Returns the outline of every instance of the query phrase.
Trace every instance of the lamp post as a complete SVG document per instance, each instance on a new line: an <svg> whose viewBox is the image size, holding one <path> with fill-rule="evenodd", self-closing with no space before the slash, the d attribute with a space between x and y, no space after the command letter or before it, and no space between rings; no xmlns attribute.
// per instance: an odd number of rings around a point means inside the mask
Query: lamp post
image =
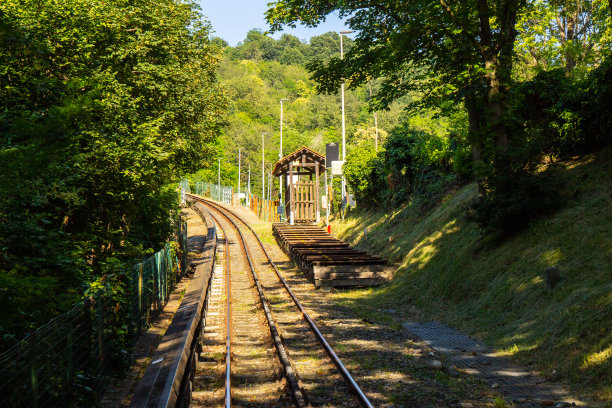
<svg viewBox="0 0 612 408"><path fill-rule="evenodd" d="M220 162L221 158L219 156L218 161L218 192L217 197L218 201L221 201L221 192L220 175Z"/></svg>
<svg viewBox="0 0 612 408"><path fill-rule="evenodd" d="M262 145L262 200L265 200L265 171L264 164L265 166L264 149L264 137L265 133L264 131L261 135Z"/></svg>
<svg viewBox="0 0 612 408"><path fill-rule="evenodd" d="M279 161L282 159L283 155L283 142L282 144L283 138L283 102L290 100L287 98L283 98L281 99L280 100L280 136L279 157ZM282 175L279 175L279 206L282 201Z"/></svg>
<svg viewBox="0 0 612 408"><path fill-rule="evenodd" d="M374 114L375 134L375 150L377 153L378 149L378 134L377 117L377 113L375 110ZM372 89L371 82L368 82L369 88L370 101L372 98Z"/></svg>
<svg viewBox="0 0 612 408"><path fill-rule="evenodd" d="M238 180L238 206L240 206L240 187L241 187L240 183L241 175L241 148L239 148L239 158L238 156L239 161L239 165Z"/></svg>
<svg viewBox="0 0 612 408"><path fill-rule="evenodd" d="M341 86L341 100L342 122L342 161L345 161L346 157L346 151L345 128L345 109L344 105L345 99L344 94L345 82L344 84L344 77ZM340 31L340 59L343 60L343 35L352 33L355 31ZM345 178L342 173L342 182L341 191L342 197L344 200L345 192Z"/></svg>

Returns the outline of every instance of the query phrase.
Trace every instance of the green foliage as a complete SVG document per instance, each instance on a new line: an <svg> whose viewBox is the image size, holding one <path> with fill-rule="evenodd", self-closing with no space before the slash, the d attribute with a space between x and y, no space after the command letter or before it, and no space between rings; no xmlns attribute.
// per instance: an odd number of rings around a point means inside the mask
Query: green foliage
<svg viewBox="0 0 612 408"><path fill-rule="evenodd" d="M164 243L172 232L177 211L176 194L166 183L205 164L224 120L226 100L218 84L215 71L220 57L219 49L208 42L209 28L191 1L99 1L69 0L30 2L7 0L0 4L0 175L0 273L13 287L35 276L49 290L42 298L52 298L64 291L76 300L91 281L109 272L104 265L112 261L127 262ZM64 309L61 305L51 304L39 315L20 320L10 318L0 321L3 331L22 334L30 326ZM40 292L23 293L23 304L37 304Z"/></svg>
<svg viewBox="0 0 612 408"><path fill-rule="evenodd" d="M580 84L573 80L564 69L559 68L551 71L542 71L531 80L521 83L513 90L520 99L514 104L514 112L519 118L524 127L525 135L525 143L530 145L534 154L543 154L554 160L561 156L576 153L585 143L585 139L582 129L581 99L586 95L580 88Z"/></svg>
<svg viewBox="0 0 612 408"><path fill-rule="evenodd" d="M238 172L238 150L241 149L241 189L245 189L250 165L252 191L259 191L261 184L261 134L265 133L264 143L266 174L278 159L280 147L280 99L289 98L283 104L283 154L286 155L304 145L318 152L324 152L325 144L341 141L340 94L324 95L316 93L316 85L304 67L305 62L295 58L289 60L283 59L282 52L295 53L303 56L309 61L316 57L323 59L339 54L340 43L338 34L330 32L310 39L309 43L300 42L293 36L285 35L276 41L256 30L251 30L243 43L235 47L225 47L225 57L220 66L219 77L232 101L229 106L230 113L225 135L217 146L217 153L222 159L222 184L237 186ZM359 143L364 132L372 133L374 118L368 107L369 95L364 88L346 91L345 98L348 152ZM388 112L378 112L378 126L381 137L400 120L403 107L397 102ZM217 163L212 163L199 171L192 178L204 181L217 183ZM345 41L344 45L348 50L352 41ZM279 179L274 178L275 190Z"/></svg>
<svg viewBox="0 0 612 408"><path fill-rule="evenodd" d="M343 167L344 174L347 182L351 189L360 207L369 208L377 207L385 203L388 192L386 177L387 173L384 160L383 152L376 152L371 142L366 142L352 148Z"/></svg>
<svg viewBox="0 0 612 408"><path fill-rule="evenodd" d="M587 150L607 145L609 146L612 140L612 53L609 52L601 65L591 72L587 78L587 82L584 87L585 93L581 108L582 106L582 131L585 136Z"/></svg>
<svg viewBox="0 0 612 408"><path fill-rule="evenodd" d="M524 80L530 79L541 71L562 68L573 75L583 75L598 64L612 44L612 17L607 0L581 0L577 1L530 1L520 14L517 23L520 32L517 38L515 57L517 66L514 73L516 78Z"/></svg>
<svg viewBox="0 0 612 408"><path fill-rule="evenodd" d="M360 207L371 208L391 204L399 205L410 202L420 210L427 209L437 202L442 192L457 178L454 172L456 157L460 157L458 167L470 168L470 160L461 156L465 151L458 133L444 133L440 128L450 132L443 124L449 118L441 117L435 118L409 117L402 124L394 128L384 142L384 150L376 154L372 141L366 138L357 146L352 147L344 166L347 182L355 194ZM430 134L423 130L415 129L415 125L428 129L436 129L437 134Z"/></svg>
<svg viewBox="0 0 612 408"><path fill-rule="evenodd" d="M507 235L515 234L526 228L530 222L561 207L558 182L555 178L547 174L533 174L523 171L510 172L506 171L500 171L489 177L488 182L484 187L488 193L480 196L470 207L468 214L469 218L477 222L485 231Z"/></svg>
<svg viewBox="0 0 612 408"><path fill-rule="evenodd" d="M407 123L394 129L385 143L385 160L390 169L391 183L395 202L400 203L407 202L418 197L421 204L435 202L435 198L445 185L453 179L450 172L453 153L450 149L450 140L412 129Z"/></svg>

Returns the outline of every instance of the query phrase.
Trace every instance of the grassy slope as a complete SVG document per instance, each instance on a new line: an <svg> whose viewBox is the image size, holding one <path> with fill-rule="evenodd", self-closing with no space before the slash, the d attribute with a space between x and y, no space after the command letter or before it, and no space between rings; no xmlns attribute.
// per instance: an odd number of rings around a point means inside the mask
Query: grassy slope
<svg viewBox="0 0 612 408"><path fill-rule="evenodd" d="M559 170L567 182L563 192L569 201L561 211L532 225L521 234L500 243L482 235L474 224L465 220L463 210L476 196L476 185L469 185L448 196L441 205L418 219L407 208L391 214L374 213L353 215L334 227L339 236L357 245L401 264L391 284L380 288L341 292L337 294L340 301L362 311L371 317L374 310L408 311L416 307L425 319L438 319L471 334L522 363L541 370L544 375L567 382L574 392L603 401L612 401L612 161L608 152L563 164ZM547 289L543 277L544 268L554 265L559 266L563 279L552 292ZM366 240L363 235L365 226L369 228Z"/></svg>

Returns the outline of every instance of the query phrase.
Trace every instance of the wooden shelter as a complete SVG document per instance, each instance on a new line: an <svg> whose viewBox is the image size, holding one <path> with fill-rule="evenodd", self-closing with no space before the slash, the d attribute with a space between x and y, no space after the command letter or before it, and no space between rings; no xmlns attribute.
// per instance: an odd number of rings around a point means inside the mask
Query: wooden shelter
<svg viewBox="0 0 612 408"><path fill-rule="evenodd" d="M298 223L318 223L320 219L319 175L325 171L325 157L318 153L302 145L301 148L279 160L275 165L273 171L273 176L285 176L285 211L288 220L291 225Z"/></svg>

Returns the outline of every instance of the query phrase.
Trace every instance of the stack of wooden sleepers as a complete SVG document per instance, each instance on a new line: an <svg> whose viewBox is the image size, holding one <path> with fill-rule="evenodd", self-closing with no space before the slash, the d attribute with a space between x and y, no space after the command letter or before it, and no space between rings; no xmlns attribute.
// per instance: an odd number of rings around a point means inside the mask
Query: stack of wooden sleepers
<svg viewBox="0 0 612 408"><path fill-rule="evenodd" d="M328 233L324 229L311 225L290 225L286 223L274 223L273 228L273 233L279 245L305 273L308 278L313 281L316 287L372 286L381 284L390 279L396 267L390 265L382 258L370 255L365 252L356 250Z"/></svg>

